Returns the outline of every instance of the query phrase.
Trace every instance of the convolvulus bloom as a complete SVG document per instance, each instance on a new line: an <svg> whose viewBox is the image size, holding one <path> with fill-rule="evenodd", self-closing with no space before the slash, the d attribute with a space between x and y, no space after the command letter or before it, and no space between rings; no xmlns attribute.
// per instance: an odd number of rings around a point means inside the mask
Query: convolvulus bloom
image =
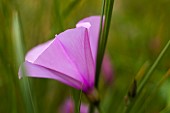
<svg viewBox="0 0 170 113"><path fill-rule="evenodd" d="M76 28L70 29L67 30L55 36L55 38L45 43L39 45L30 50L27 54L25 58L25 62L23 64L26 70L27 74L27 76L32 77L45 78L54 79L77 89L82 89L84 93L88 94L93 92L94 94L95 71L97 50L99 34L100 22L100 16L93 16L86 18L77 23ZM22 74L22 72L20 69L19 71L19 75L21 78Z"/></svg>

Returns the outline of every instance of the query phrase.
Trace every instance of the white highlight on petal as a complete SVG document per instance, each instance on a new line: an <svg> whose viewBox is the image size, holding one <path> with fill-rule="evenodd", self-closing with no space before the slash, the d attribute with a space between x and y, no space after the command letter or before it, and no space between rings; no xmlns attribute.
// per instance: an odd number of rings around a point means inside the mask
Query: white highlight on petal
<svg viewBox="0 0 170 113"><path fill-rule="evenodd" d="M84 27L88 29L92 26L91 25L89 22L82 22L84 23L80 23L76 24L76 27Z"/></svg>

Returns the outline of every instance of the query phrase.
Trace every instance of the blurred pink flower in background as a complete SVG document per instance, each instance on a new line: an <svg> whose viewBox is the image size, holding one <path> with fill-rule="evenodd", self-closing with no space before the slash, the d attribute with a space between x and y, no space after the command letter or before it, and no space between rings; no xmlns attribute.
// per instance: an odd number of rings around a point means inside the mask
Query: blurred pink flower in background
<svg viewBox="0 0 170 113"><path fill-rule="evenodd" d="M37 46L28 52L25 59L24 66L26 68L27 76L33 77L44 78L54 79L73 87L77 89L82 89L84 93L89 93L94 90L95 73L96 59L98 41L98 37L100 25L100 16L91 16L80 21L76 26L76 28L66 30L58 35L53 39L43 44ZM22 74L22 72L20 69L19 71L19 75L21 78Z"/></svg>
<svg viewBox="0 0 170 113"><path fill-rule="evenodd" d="M63 104L62 102L62 105L59 109L59 113L74 113L74 103L72 99L67 99L66 102L65 100ZM81 103L80 109L80 113L88 113L88 109L89 111L88 105Z"/></svg>
<svg viewBox="0 0 170 113"><path fill-rule="evenodd" d="M102 65L102 69L104 76L103 75L104 80L104 83L108 85L112 84L114 77L114 68L111 62L111 60L109 56L107 55L109 54L105 54L103 60Z"/></svg>

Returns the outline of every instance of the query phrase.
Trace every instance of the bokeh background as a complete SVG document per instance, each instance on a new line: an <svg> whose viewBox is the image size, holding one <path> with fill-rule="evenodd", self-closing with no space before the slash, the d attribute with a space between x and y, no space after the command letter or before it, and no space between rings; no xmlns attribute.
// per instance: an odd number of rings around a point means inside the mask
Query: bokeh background
<svg viewBox="0 0 170 113"><path fill-rule="evenodd" d="M155 60L162 49L170 38L170 0L144 0L140 1L134 0L115 0L112 17L112 19L108 41L106 51L109 56L114 67L114 78L113 83L104 90L101 78L101 88L102 106L106 113L110 113L111 110L116 113L122 113L124 106L124 98L131 82L144 64L144 68L148 68ZM54 38L55 34L58 34L69 28L73 28L78 21L83 18L94 15L100 15L101 13L102 0L0 0L0 113L26 113L25 105L19 84L18 73L19 66L17 65L16 58L15 47L12 41L14 40L12 34L12 17L14 12L17 11L19 16L22 34L22 42L24 46L24 51L25 53L33 47L50 39ZM57 113L60 106L67 97L71 95L70 89L71 88L55 80L44 79L30 78L31 86L31 90L38 113ZM170 80L167 80L156 93L154 99L143 108L142 103L139 104L136 109L144 108L140 113L158 113L165 108L170 109L167 105L169 105L170 101L169 97L170 93ZM147 85L143 98L143 103L148 93L159 81L163 77L170 67L170 47L157 67ZM86 102L88 100L82 99Z"/></svg>

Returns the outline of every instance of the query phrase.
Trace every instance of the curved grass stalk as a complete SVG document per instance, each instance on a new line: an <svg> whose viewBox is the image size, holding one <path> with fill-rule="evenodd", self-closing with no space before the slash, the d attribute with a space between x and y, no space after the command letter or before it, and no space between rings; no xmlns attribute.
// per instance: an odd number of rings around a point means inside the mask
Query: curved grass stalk
<svg viewBox="0 0 170 113"><path fill-rule="evenodd" d="M21 35L22 37L21 32L20 25L18 15L18 13L14 11L13 13L12 26L13 38L12 38L14 49L15 52L14 52L16 56L17 65L19 66L23 61L24 60L24 56L23 47L24 49L22 42ZM35 105L34 105L32 96L30 88L30 84L28 79L29 78L25 77L26 72L25 74L25 70L26 69L22 68L23 72L24 72L22 80L20 80L20 85L23 96L26 106L27 109L26 110L27 113L37 113L36 110Z"/></svg>
<svg viewBox="0 0 170 113"><path fill-rule="evenodd" d="M170 40L169 40L160 53L155 61L146 74L140 84L137 90L137 95L132 101L128 107L126 108L124 112L127 113L129 113L138 102L140 102L141 94L141 93L147 82L151 76L156 67L159 63L160 61L163 57L167 51L170 45Z"/></svg>

